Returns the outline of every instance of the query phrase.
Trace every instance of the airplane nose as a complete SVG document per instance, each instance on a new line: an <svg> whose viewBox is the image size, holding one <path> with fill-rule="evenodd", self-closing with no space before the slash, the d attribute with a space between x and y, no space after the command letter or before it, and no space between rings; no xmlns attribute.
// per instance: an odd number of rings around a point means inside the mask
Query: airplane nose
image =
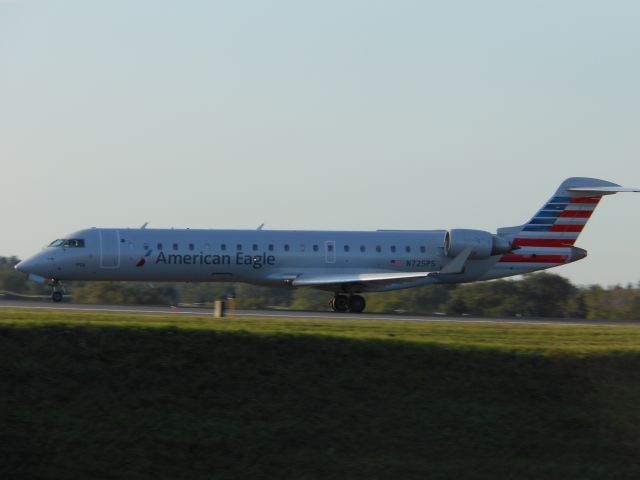
<svg viewBox="0 0 640 480"><path fill-rule="evenodd" d="M28 273L26 269L25 270L26 262L25 260L19 262L13 267L17 270L21 272Z"/></svg>
<svg viewBox="0 0 640 480"><path fill-rule="evenodd" d="M45 259L40 255L35 255L31 257L23 260L14 266L15 269L21 272L32 274L47 275L51 267L51 262Z"/></svg>

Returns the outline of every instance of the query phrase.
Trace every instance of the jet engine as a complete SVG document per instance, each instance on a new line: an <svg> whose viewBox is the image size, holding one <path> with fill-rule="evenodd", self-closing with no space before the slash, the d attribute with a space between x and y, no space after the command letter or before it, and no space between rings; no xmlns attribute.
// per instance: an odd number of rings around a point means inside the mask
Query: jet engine
<svg viewBox="0 0 640 480"><path fill-rule="evenodd" d="M444 242L444 250L446 255L450 257L454 257L461 253L465 248L472 248L470 259L485 259L491 256L508 253L515 249L508 240L485 231L466 229L453 229L446 232Z"/></svg>

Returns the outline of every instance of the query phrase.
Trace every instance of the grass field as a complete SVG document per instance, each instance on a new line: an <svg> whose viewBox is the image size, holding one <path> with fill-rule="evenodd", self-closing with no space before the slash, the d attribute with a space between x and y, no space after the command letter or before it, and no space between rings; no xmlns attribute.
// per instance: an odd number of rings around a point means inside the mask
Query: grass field
<svg viewBox="0 0 640 480"><path fill-rule="evenodd" d="M583 479L640 478L640 327L471 324L428 324L408 322L180 318L163 316L9 310L0 311L0 479L371 479L480 478L501 479L578 478Z"/></svg>

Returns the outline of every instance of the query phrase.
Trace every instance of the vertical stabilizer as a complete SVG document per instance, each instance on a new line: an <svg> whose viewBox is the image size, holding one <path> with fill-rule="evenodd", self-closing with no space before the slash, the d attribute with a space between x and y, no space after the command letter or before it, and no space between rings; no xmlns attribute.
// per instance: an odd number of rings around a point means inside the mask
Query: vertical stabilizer
<svg viewBox="0 0 640 480"><path fill-rule="evenodd" d="M497 235L507 238L517 250L501 257L496 266L498 270L511 272L518 271L522 273L549 268L582 259L586 256L586 251L573 246L574 245L603 196L626 190L616 184L602 180L590 178L575 177L564 180L555 193L527 223L518 227L500 228Z"/></svg>
<svg viewBox="0 0 640 480"><path fill-rule="evenodd" d="M513 240L514 246L524 247L528 246L539 247L565 247L574 245L601 199L603 195L616 192L580 191L572 191L571 188L578 188L621 187L613 183L597 179L576 177L565 180L560 186L555 193L522 229Z"/></svg>

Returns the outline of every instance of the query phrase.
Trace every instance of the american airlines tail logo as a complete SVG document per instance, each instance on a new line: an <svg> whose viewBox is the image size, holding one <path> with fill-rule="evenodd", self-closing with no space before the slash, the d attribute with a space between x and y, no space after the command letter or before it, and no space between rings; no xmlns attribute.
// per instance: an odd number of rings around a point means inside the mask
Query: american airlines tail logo
<svg viewBox="0 0 640 480"><path fill-rule="evenodd" d="M136 267L141 267L145 265L146 261L146 257L148 257L151 255L152 251L152 249L149 249L145 254L143 257L142 256L138 262L137 261Z"/></svg>

